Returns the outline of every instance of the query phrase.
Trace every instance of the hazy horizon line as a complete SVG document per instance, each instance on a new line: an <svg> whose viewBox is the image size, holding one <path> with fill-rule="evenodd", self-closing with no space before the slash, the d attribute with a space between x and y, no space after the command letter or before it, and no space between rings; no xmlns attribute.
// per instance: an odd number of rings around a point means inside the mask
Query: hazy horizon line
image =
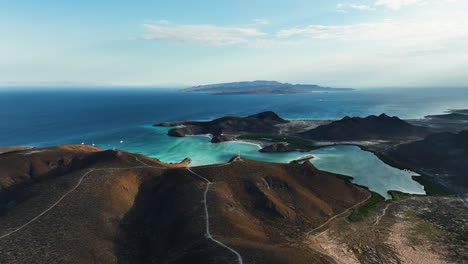
<svg viewBox="0 0 468 264"><path fill-rule="evenodd" d="M47 89L62 88L72 88L83 89L102 88L107 89L116 88L120 89L131 88L158 89L163 89L167 90L187 88L202 85L218 84L233 83L233 82L217 82L202 84L122 84L100 83L95 83L73 82L63 81L65 82L30 82L26 83L12 82L0 82L0 89L9 88L25 88L38 89L43 88ZM464 86L460 85L451 85L447 86L443 85L401 85L397 86L393 85L376 85L356 86L350 85L344 86L324 85L316 83L286 82L278 81L284 83L310 85L316 85L333 88L371 89L396 88L394 89L403 88L468 88L468 85ZM234 82L250 82L250 81L235 81ZM271 81L269 80L260 80L263 81ZM253 81L259 81L258 79Z"/></svg>

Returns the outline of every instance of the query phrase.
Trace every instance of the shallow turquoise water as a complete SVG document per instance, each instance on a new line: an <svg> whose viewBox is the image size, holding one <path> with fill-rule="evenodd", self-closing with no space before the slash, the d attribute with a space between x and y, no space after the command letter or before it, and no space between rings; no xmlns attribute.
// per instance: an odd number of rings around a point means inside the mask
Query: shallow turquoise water
<svg viewBox="0 0 468 264"><path fill-rule="evenodd" d="M386 191L391 190L396 190L408 193L419 194L425 194L424 187L412 179L411 176L419 175L413 172L405 170L401 170L390 166L381 161L377 156L370 152L361 150L358 146L346 146L345 145L324 148L312 152L316 158L312 160L312 163L321 170L347 175L354 177L353 182L367 187L371 190L376 192L387 198L391 198Z"/></svg>
<svg viewBox="0 0 468 264"><path fill-rule="evenodd" d="M306 155L314 155L312 162L319 169L354 177L353 182L363 185L387 198L391 198L386 191L391 190L396 190L409 193L424 194L423 186L411 179L415 173L394 168L384 163L371 152L363 151L359 147L342 145L324 148L308 152L274 153L261 153L258 146L251 144L229 142L218 144L212 144L209 137L201 136L194 136L182 138L170 137L166 135L169 128L146 126L142 126L124 134L133 136L124 138L118 133L112 136L107 135L102 138L97 137L98 146L105 148L115 147L157 158L165 162L173 162L180 161L187 157L191 157L193 166L227 162L231 158L239 153L244 157L251 159L272 162L285 163ZM125 142L120 143L120 139Z"/></svg>

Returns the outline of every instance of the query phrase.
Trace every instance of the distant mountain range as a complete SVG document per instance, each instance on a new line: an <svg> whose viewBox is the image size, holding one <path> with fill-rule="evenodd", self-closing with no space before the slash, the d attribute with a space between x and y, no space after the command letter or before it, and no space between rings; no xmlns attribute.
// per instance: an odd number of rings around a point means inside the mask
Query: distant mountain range
<svg viewBox="0 0 468 264"><path fill-rule="evenodd" d="M318 85L302 84L297 84L283 83L275 81L259 81L238 82L204 85L196 86L180 90L182 92L205 92L210 94L221 95L244 94L288 94L307 93L318 92L341 91L351 91L354 89L348 88L337 88L323 87Z"/></svg>

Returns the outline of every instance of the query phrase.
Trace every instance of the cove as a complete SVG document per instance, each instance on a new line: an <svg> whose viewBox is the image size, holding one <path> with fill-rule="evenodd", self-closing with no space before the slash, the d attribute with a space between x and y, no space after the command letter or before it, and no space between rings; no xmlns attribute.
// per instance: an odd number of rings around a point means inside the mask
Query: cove
<svg viewBox="0 0 468 264"><path fill-rule="evenodd" d="M98 140L105 144L96 144L104 148L114 147L160 159L164 162L176 162L190 156L193 166L224 163L235 155L240 154L244 157L255 160L280 163L286 163L307 155L316 156L310 161L319 169L335 173L352 176L354 183L365 186L387 198L391 198L386 191L393 190L415 194L425 194L424 187L410 177L418 174L413 172L392 167L384 163L375 155L356 146L342 145L327 147L308 152L270 153L261 153L256 145L237 142L229 142L217 144L210 143L210 137L200 136L193 136L180 138L167 136L167 131L171 128L165 127L142 126L134 131L128 131L123 135L108 135L104 138ZM126 135L123 144L118 143L121 138Z"/></svg>

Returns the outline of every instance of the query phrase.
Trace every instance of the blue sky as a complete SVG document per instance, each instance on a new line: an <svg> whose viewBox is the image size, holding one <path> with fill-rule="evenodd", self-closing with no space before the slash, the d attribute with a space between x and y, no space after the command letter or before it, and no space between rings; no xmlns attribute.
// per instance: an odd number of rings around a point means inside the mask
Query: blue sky
<svg viewBox="0 0 468 264"><path fill-rule="evenodd" d="M466 86L468 81L468 0L346 0L232 1L182 1L178 0L164 1L149 0L51 1L0 0L0 85L82 84L127 85L189 85L261 79L298 83L310 83L340 87L410 86Z"/></svg>

